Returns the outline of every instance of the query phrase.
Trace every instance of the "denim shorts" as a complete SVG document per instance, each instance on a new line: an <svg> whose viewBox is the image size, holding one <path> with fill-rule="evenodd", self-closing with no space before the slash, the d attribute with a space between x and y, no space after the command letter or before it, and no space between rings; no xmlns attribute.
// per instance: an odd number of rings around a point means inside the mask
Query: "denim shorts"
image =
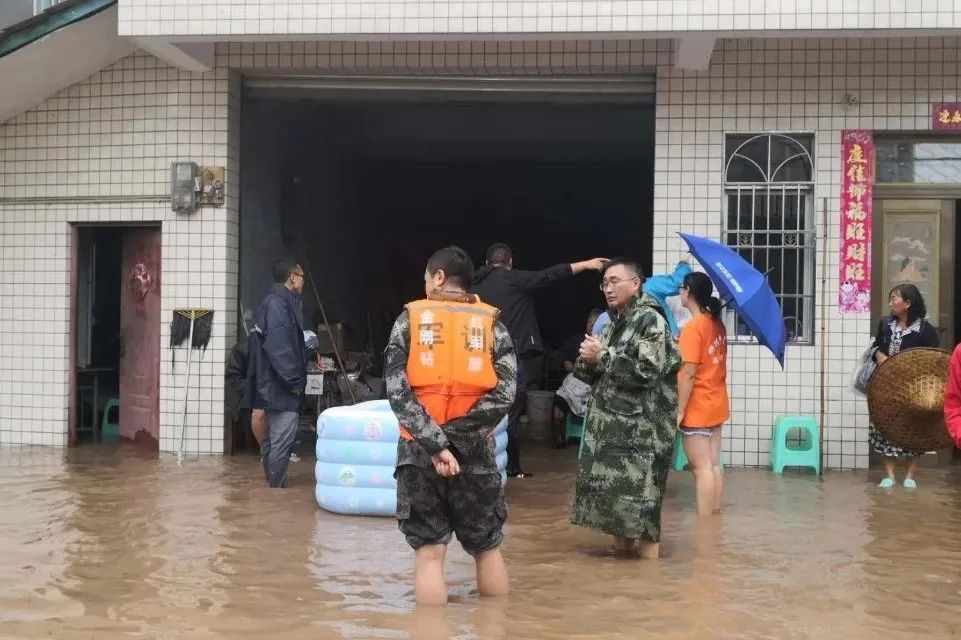
<svg viewBox="0 0 961 640"><path fill-rule="evenodd" d="M681 426L680 429L683 436L702 436L711 437L715 431L716 428L688 427Z"/></svg>

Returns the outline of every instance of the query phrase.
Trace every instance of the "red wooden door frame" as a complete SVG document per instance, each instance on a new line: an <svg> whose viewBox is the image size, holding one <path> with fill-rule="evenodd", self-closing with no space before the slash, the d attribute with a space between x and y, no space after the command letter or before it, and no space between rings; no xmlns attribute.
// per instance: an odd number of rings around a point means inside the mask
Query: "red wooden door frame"
<svg viewBox="0 0 961 640"><path fill-rule="evenodd" d="M67 426L68 446L76 446L79 441L77 432L79 403L77 397L77 335L79 314L78 305L78 298L80 282L78 281L79 267L80 242L85 240L82 230L108 227L126 230L153 230L160 235L160 249L162 253L162 228L160 224L147 225L137 224L71 224L70 264L69 321L70 325L68 335L68 415ZM160 286L159 261L163 253L158 255L157 274L153 284L156 295L160 296ZM159 431L159 383L157 393L157 422ZM158 338L157 376L159 382L159 340ZM159 433L158 442L150 443L154 449L159 447ZM158 330L161 317L156 318ZM125 281L127 274L123 274ZM94 429L99 427L95 424Z"/></svg>

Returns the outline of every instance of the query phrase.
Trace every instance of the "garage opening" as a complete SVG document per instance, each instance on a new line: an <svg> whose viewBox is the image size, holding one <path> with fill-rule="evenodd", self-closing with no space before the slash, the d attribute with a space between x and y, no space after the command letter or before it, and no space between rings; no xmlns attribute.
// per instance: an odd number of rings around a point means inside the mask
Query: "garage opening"
<svg viewBox="0 0 961 640"><path fill-rule="evenodd" d="M516 269L536 269L597 256L630 256L650 270L652 247L653 114L649 77L620 84L604 81L564 85L530 82L522 86L485 86L483 80L437 82L437 87L422 86L428 81L372 86L371 81L324 83L248 78L243 103L241 210L241 306L254 310L270 286L270 265L280 257L291 256L308 264L332 324L342 324L347 351L368 353L376 370L392 324L404 304L423 295L422 273L427 259L435 249L455 243L469 252L479 268L490 243L505 242L514 250ZM572 335L582 335L589 310L603 303L596 276L584 275L537 293L537 310L545 343L555 348ZM304 294L305 319L319 321L309 285Z"/></svg>

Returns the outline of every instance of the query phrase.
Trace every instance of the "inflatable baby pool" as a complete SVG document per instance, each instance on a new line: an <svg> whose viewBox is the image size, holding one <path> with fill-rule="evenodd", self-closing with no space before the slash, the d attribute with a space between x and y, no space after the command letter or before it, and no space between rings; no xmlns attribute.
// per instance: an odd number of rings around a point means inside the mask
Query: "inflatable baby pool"
<svg viewBox="0 0 961 640"><path fill-rule="evenodd" d="M386 400L377 400L350 406L332 407L318 417L317 430L315 475L316 479L315 497L321 508L338 514L376 516L394 516L396 509L396 483L393 477L399 433L398 423ZM505 482L507 434L505 417L494 431L497 466Z"/></svg>

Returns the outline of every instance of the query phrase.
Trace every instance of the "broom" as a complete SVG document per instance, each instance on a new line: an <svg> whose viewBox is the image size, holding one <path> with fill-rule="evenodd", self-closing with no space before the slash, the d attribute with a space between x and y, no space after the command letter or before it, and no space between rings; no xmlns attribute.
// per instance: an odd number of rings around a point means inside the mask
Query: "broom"
<svg viewBox="0 0 961 640"><path fill-rule="evenodd" d="M182 462L184 454L185 433L187 416L187 405L192 359L192 353L194 349L201 349L205 351L211 337L213 314L213 310L205 309L178 309L174 311L170 329L171 336L170 341L171 348L182 344L186 339L188 343L188 353L186 377L184 387L184 401L181 432L178 453L178 465Z"/></svg>
<svg viewBox="0 0 961 640"><path fill-rule="evenodd" d="M347 375L347 371L340 353L337 347L337 342L331 329L325 309L320 297L314 277L307 279L310 283L326 329L331 341L331 345L350 397L353 404L357 404L357 399L351 382ZM308 273L312 273L308 265L305 260L305 266L307 266Z"/></svg>

